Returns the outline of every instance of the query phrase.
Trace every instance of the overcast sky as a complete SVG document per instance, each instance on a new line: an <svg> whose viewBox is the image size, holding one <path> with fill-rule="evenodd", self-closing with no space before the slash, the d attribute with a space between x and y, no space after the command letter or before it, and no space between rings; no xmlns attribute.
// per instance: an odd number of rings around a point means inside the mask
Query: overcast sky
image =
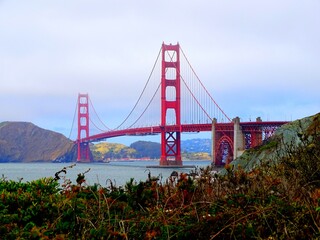
<svg viewBox="0 0 320 240"><path fill-rule="evenodd" d="M41 127L60 132L69 137L78 93L89 93L100 116L110 126L117 126L131 109L139 95L149 75L162 43L175 43L179 42L200 79L214 98L230 118L238 116L244 121L260 116L264 120L293 120L317 113L320 109L320 0L271 0L263 1L251 0L243 1L199 0L163 1L57 0L46 1L40 0L0 0L0 121L29 121ZM117 111L110 112L110 106L117 108ZM125 84L126 93L122 90Z"/></svg>

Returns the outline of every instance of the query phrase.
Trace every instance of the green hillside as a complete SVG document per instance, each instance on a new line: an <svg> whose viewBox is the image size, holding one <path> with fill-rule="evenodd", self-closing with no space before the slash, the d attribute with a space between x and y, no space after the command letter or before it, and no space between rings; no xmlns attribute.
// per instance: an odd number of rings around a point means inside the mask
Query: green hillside
<svg viewBox="0 0 320 240"><path fill-rule="evenodd" d="M248 171L265 162L271 162L275 163L287 158L297 155L298 158L301 153L301 159L296 159L297 162L304 162L305 155L315 160L314 165L315 167L317 162L320 162L320 140L319 136L320 126L320 112L318 114L294 121L284 125L277 130L275 134L262 145L255 148L246 150L240 157L233 161L230 165L236 168L240 167ZM310 157L308 153L314 154Z"/></svg>
<svg viewBox="0 0 320 240"><path fill-rule="evenodd" d="M92 144L90 145L90 149L92 153L95 162L96 161L100 161L114 159L133 158L136 152L136 150L132 148L126 146L122 144L114 143L110 143L102 142L104 143Z"/></svg>

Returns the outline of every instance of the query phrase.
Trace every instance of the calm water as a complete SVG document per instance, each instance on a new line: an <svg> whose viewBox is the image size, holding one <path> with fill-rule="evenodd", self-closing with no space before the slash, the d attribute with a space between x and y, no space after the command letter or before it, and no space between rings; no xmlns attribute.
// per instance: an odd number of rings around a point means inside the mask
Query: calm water
<svg viewBox="0 0 320 240"><path fill-rule="evenodd" d="M150 170L152 176L157 176L161 175L164 180L169 177L172 171L183 172L188 172L194 168L146 168L146 166L155 165L159 165L159 161L125 161L121 162L100 163L90 164L84 164L86 163L77 164L73 167L67 169L67 174L60 174L60 176L64 176L75 184L78 173L83 173L90 169L90 171L85 174L88 185L93 185L94 183L98 183L104 186L106 185L106 181L109 179L116 183L117 186L123 185L133 177L136 181L146 180ZM0 177L4 176L5 178L16 181L23 177L23 182L30 181L45 177L54 177L55 173L65 167L72 165L71 163L0 163ZM184 166L193 165L200 167L209 166L211 162L207 160L200 160L196 161L183 161Z"/></svg>

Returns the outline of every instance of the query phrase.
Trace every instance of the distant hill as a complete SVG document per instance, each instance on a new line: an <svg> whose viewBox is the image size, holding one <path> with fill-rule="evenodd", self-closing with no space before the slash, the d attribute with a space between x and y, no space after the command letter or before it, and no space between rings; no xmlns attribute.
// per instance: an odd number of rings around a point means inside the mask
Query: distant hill
<svg viewBox="0 0 320 240"><path fill-rule="evenodd" d="M161 152L161 147L160 143L153 142L147 141L138 141L133 143L129 146L134 149L135 149L136 152L135 155L136 158L144 158L144 157L153 159L158 158L156 159L160 158Z"/></svg>
<svg viewBox="0 0 320 240"><path fill-rule="evenodd" d="M192 153L200 152L207 153L211 154L211 143L212 145L211 139L204 139L196 138L198 139L183 140L181 143L181 148L183 152Z"/></svg>
<svg viewBox="0 0 320 240"><path fill-rule="evenodd" d="M160 143L148 141L139 141L132 143L129 147L122 144L112 143L103 142L103 143L92 144L90 147L92 153L95 161L101 161L109 159L127 159L142 158L159 159L161 154L161 147ZM193 139L181 142L182 155L184 159L211 159L210 155L211 143L211 139Z"/></svg>
<svg viewBox="0 0 320 240"><path fill-rule="evenodd" d="M100 161L112 159L124 159L145 158L156 159L160 157L160 144L158 143L147 141L139 141L132 143L129 147L125 145L116 143L110 143L104 142L90 145L90 148L95 162L96 161Z"/></svg>
<svg viewBox="0 0 320 240"><path fill-rule="evenodd" d="M132 158L135 156L136 150L122 144L114 143L100 142L102 143L92 144L90 145L90 149L93 156L94 161L102 161L110 159L119 159Z"/></svg>
<svg viewBox="0 0 320 240"><path fill-rule="evenodd" d="M40 128L33 124L28 122L2 122L0 125L0 162L70 162L76 161L77 153L77 148L72 141L63 136L62 134ZM159 159L161 154L160 143L147 141L137 141L128 146L121 144L104 142L90 145L94 161L102 161L108 159L125 159L142 158ZM185 159L210 159L211 139L194 139L181 141L182 157Z"/></svg>
<svg viewBox="0 0 320 240"><path fill-rule="evenodd" d="M0 162L41 162L64 161L64 162L76 160L76 148L71 140L68 139L64 136L62 134L40 128L33 124L28 122L2 122L0 125Z"/></svg>

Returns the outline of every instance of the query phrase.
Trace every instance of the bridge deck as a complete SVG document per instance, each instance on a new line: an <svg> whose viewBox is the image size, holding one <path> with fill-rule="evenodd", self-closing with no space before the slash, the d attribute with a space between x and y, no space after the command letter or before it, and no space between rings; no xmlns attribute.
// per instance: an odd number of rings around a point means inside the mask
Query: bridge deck
<svg viewBox="0 0 320 240"><path fill-rule="evenodd" d="M212 131L212 123L205 123L203 124L181 124L181 128L177 125L169 125L164 127L162 126L156 126L136 128L119 130L114 130L105 132L87 137L80 140L82 142L91 142L100 141L105 139L123 136L138 136L159 134L161 133L161 129L164 128L168 131L174 132L178 131L183 132L207 132ZM240 122L240 126L244 128L255 127L275 127L280 126L288 122L286 121L267 121L265 122ZM215 127L217 131L233 131L233 122L226 123L216 123Z"/></svg>

